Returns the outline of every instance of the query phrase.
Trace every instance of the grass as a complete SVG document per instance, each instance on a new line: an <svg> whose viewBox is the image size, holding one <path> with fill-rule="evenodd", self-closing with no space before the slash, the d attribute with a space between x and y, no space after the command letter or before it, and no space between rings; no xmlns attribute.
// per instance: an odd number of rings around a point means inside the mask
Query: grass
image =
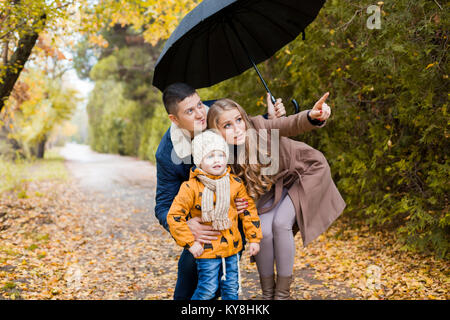
<svg viewBox="0 0 450 320"><path fill-rule="evenodd" d="M4 246L0 246L0 253L3 253L10 256L16 256L20 255L20 252L16 251L15 251L12 249Z"/></svg>
<svg viewBox="0 0 450 320"><path fill-rule="evenodd" d="M16 289L17 285L13 282L12 281L8 281L2 286L4 287L0 287L0 291L8 292L8 294L11 300L21 299L21 297L20 292Z"/></svg>
<svg viewBox="0 0 450 320"><path fill-rule="evenodd" d="M27 198L27 184L34 181L53 180L61 180L65 181L68 177L68 173L64 165L64 159L59 154L57 149L53 149L46 151L44 159L19 159L15 161L11 161L3 159L0 154L0 193L13 190L17 193L20 198Z"/></svg>
<svg viewBox="0 0 450 320"><path fill-rule="evenodd" d="M25 249L32 251L33 251L39 247L35 244L33 244L31 245Z"/></svg>
<svg viewBox="0 0 450 320"><path fill-rule="evenodd" d="M3 287L3 290L14 289L16 286L17 285L13 282L8 281L8 283L7 281Z"/></svg>

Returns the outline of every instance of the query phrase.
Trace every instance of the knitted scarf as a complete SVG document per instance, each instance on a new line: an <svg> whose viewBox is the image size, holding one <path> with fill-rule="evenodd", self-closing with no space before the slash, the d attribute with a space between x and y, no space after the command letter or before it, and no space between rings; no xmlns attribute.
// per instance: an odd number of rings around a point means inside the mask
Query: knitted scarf
<svg viewBox="0 0 450 320"><path fill-rule="evenodd" d="M202 196L201 204L202 212L202 222L212 222L212 227L216 230L225 230L231 228L231 222L229 219L228 215L230 203L230 187L229 172L226 175L219 179L211 179L203 175L197 175L197 177L205 186ZM216 195L216 205L214 208L214 200L213 202L214 192Z"/></svg>

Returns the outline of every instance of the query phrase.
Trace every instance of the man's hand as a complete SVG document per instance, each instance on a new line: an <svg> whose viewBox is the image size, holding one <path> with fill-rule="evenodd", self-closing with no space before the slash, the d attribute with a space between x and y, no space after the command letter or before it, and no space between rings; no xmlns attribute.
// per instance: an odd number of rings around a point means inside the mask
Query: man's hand
<svg viewBox="0 0 450 320"><path fill-rule="evenodd" d="M251 256L255 256L260 251L260 247L259 243L250 243L249 248L249 252Z"/></svg>
<svg viewBox="0 0 450 320"><path fill-rule="evenodd" d="M188 249L196 259L198 257L203 253L204 250L203 247L199 242L195 241L193 245Z"/></svg>
<svg viewBox="0 0 450 320"><path fill-rule="evenodd" d="M212 226L202 224L201 222L201 218L199 217L192 217L194 218L187 220L187 224L190 230L194 236L195 240L201 243L211 243L212 240L216 240L220 234L220 232L216 231L212 228Z"/></svg>
<svg viewBox="0 0 450 320"><path fill-rule="evenodd" d="M246 199L242 198L236 198L235 201L235 203L237 211L238 214L243 213L243 212L248 206L248 201Z"/></svg>
<svg viewBox="0 0 450 320"><path fill-rule="evenodd" d="M325 102L325 101L329 95L329 92L327 92L319 99L311 110L309 114L310 118L313 119L317 119L321 121L326 120L328 119L331 114L331 109Z"/></svg>
<svg viewBox="0 0 450 320"><path fill-rule="evenodd" d="M286 111L283 103L281 98L277 99L275 104L274 106L270 98L270 94L268 92L267 94L267 99L268 111L267 109L268 115L268 119L272 119L281 117L286 115Z"/></svg>

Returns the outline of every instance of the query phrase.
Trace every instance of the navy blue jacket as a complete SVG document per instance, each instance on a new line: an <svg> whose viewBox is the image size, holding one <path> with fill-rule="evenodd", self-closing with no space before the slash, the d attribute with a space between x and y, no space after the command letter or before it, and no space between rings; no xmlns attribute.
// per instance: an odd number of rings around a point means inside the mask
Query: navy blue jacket
<svg viewBox="0 0 450 320"><path fill-rule="evenodd" d="M156 159L157 177L155 214L161 225L169 232L169 228L166 220L168 212L176 195L178 194L181 184L185 181L189 180L189 170L193 163L192 155L182 159L179 158L174 150L172 142L169 128L164 135L159 145L155 155ZM209 107L213 104L215 100L208 101L202 102Z"/></svg>
<svg viewBox="0 0 450 320"><path fill-rule="evenodd" d="M181 159L175 154L170 135L170 128L164 135L158 147L156 154L157 181L156 194L155 214L161 225L169 232L169 228L166 219L169 209L183 182L189 180L189 170L193 163L192 155L189 156L190 159ZM171 161L175 159L179 161Z"/></svg>

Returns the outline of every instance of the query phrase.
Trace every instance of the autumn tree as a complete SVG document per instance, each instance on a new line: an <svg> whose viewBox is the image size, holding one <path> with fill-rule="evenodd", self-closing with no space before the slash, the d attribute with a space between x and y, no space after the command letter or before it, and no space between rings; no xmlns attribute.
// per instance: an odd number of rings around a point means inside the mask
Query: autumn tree
<svg viewBox="0 0 450 320"><path fill-rule="evenodd" d="M80 6L80 13L79 32L88 35L91 42L100 45L105 45L103 37L97 32L100 30L108 29L118 24L122 26L128 26L143 31L142 36L146 42L155 45L162 39L167 39L183 17L198 4L201 0L168 0L164 1L154 0L125 0L121 1L111 0L100 0L95 2L83 0Z"/></svg>
<svg viewBox="0 0 450 320"><path fill-rule="evenodd" d="M21 82L19 78L28 60L34 60L33 66L43 71L42 75L51 82L58 82L57 73L61 75L64 71L49 70L40 57L40 51L53 58L61 53L57 39L63 34L73 34L72 42L82 39L86 47L95 54L89 54L82 48L75 57L74 64L79 71L81 67L87 67L82 71L85 78L96 61L113 54L119 70L109 72L123 88L124 99L137 102L136 112L129 110L138 119L150 119L159 100L156 91L150 84L153 71L153 66L161 48L161 39L167 38L183 16L200 1L174 0L165 1L147 0L101 0L97 1L81 0L76 1L62 0L49 1L43 0L13 0L0 2L0 16L1 24L0 35L2 60L0 66L0 107L3 135L6 135L15 149L22 149L24 138L28 146L33 141L42 147L45 142L45 135L37 134L39 130L35 132L36 136L32 139L29 133L26 138L16 130L22 126L16 127L18 119L13 116L27 114L25 118L34 123L39 122L38 112L30 112L30 101L34 101L36 111L43 107L43 101L39 101L31 97L34 91L27 86L24 76ZM129 136L135 147L126 146L127 153L142 149L132 137L141 135L136 133ZM53 97L42 96L48 103ZM46 94L55 94L51 89Z"/></svg>
<svg viewBox="0 0 450 320"><path fill-rule="evenodd" d="M45 149L45 144L52 130L58 125L69 119L75 110L76 106L79 101L78 92L63 82L60 77L56 78L52 78L48 76L41 70L29 70L23 78L21 85L26 87L25 93L27 96L24 101L18 101L12 96L13 103L20 103L20 107L8 118L9 132L8 138L17 143L27 157L34 156L38 158L43 158Z"/></svg>
<svg viewBox="0 0 450 320"><path fill-rule="evenodd" d="M0 82L0 111L2 110L16 83L37 42L39 35L43 30L48 30L54 28L59 20L67 16L67 9L73 1L58 0L54 1L38 0L13 0L7 1L5 0L0 2L0 39L1 43Z"/></svg>
<svg viewBox="0 0 450 320"><path fill-rule="evenodd" d="M5 103L10 95L26 63L30 57L40 33L45 30L50 30L60 27L62 21L69 18L69 14L78 18L77 24L72 24L73 31L86 35L91 43L105 44L99 31L118 24L132 26L137 30L144 30L143 37L146 41L154 45L161 39L165 39L175 27L181 17L200 1L174 0L161 1L151 0L126 0L122 1L110 0L100 0L96 2L85 0L57 0L53 1L39 0L2 0L0 4L0 39L1 43L0 82L0 112L3 108Z"/></svg>
<svg viewBox="0 0 450 320"><path fill-rule="evenodd" d="M0 139L10 143L14 149L26 157L33 156L40 158L44 157L45 146L47 139L55 127L71 116L79 100L77 91L67 86L63 79L64 74L70 67L70 63L59 47L64 47L63 36L53 41L48 33L42 32L39 37L34 49L32 66L24 69L11 94L4 109L1 113L1 121L5 124L2 128L3 135ZM6 148L2 151L8 153Z"/></svg>
<svg viewBox="0 0 450 320"><path fill-rule="evenodd" d="M151 85L151 81L155 62L161 49L160 45L153 46L145 42L141 33L127 26L114 25L114 28L103 32L104 39L108 42L108 46L101 50L100 58L89 74L89 78L95 82L95 87L90 96L87 108L89 116L89 126L90 132L89 139L91 147L97 151L130 155L138 155L146 160L152 157L147 146L150 131L158 124L153 123L153 117L163 109L161 102L160 92ZM85 67L80 71L89 69Z"/></svg>
<svg viewBox="0 0 450 320"><path fill-rule="evenodd" d="M80 33L84 36L75 51L74 62L80 77L88 77L95 82L95 87L91 95L87 106L89 117L89 143L95 151L134 155L147 159L154 160L154 154L161 137L169 125L161 100L160 92L151 85L155 63L161 51L164 41L168 38L179 22L199 1L174 0L164 1L121 1L103 0L82 8ZM95 26L96 33L88 25Z"/></svg>

